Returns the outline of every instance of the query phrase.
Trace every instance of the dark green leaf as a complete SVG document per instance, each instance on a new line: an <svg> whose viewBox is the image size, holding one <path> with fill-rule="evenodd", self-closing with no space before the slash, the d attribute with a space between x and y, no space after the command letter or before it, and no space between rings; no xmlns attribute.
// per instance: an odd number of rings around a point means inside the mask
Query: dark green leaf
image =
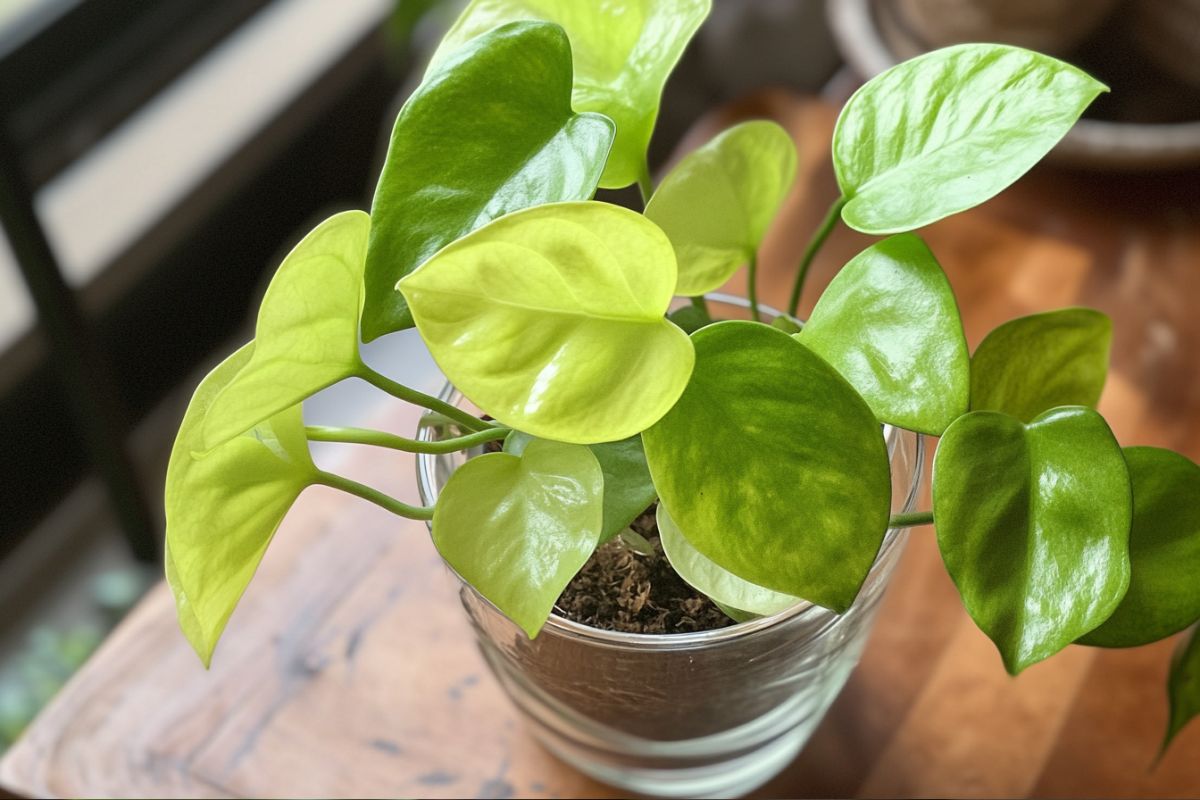
<svg viewBox="0 0 1200 800"><path fill-rule="evenodd" d="M842 612L852 603L874 560L887 527L890 497L889 463L880 427L867 405L836 371L811 351L781 331L752 322L726 321L702 329L693 335L697 362L689 385L672 411L642 435L650 470L661 497L691 544L704 556L746 581Z"/></svg>
<svg viewBox="0 0 1200 800"><path fill-rule="evenodd" d="M997 644L1009 672L1015 673L1054 654L1107 619L1124 596L1130 577L1129 536L1132 508L1129 478L1122 453L1104 420L1095 412L1078 406L1051 410L1027 425L998 412L972 412L954 421L941 439L933 468L933 503L939 545L947 568L975 622Z"/></svg>
<svg viewBox="0 0 1200 800"><path fill-rule="evenodd" d="M592 198L614 136L613 123L599 114L576 114L571 110L572 56L566 36L557 25L527 22L508 25L479 37L446 57L405 105L397 119L372 207L373 227L367 255L365 304L361 332L367 342L389 332L413 326L411 315L395 284L444 246L492 220L513 211L548 202Z"/></svg>
<svg viewBox="0 0 1200 800"><path fill-rule="evenodd" d="M1181 639L1172 661L1168 681L1168 691L1170 707L1168 727L1162 748L1164 753L1176 735L1193 719L1200 715L1200 627Z"/></svg>

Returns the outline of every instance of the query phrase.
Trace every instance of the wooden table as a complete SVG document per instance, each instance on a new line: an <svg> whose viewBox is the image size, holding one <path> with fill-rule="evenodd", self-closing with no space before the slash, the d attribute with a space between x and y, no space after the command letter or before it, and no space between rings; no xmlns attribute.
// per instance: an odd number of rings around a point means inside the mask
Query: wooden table
<svg viewBox="0 0 1200 800"><path fill-rule="evenodd" d="M30 796L247 796L602 797L613 793L557 762L535 745L479 659L454 587L422 527L322 489L310 489L284 524L206 674L177 631L169 593L161 586L145 598L0 764L0 784ZM927 528L915 531L859 669L802 755L761 796L1194 796L1200 794L1200 723L1184 732L1159 767L1151 769L1165 719L1164 679L1172 642L1121 652L1075 647L1011 680L991 644L966 617ZM1116 320L1114 367L1101 407L1122 442L1170 446L1200 459L1200 220L1200 182L1195 175L1163 179L1104 178L1040 169L996 201L925 230L958 293L972 346L997 324L1015 315L1077 303L1097 306ZM827 152L835 112L822 103L766 94L701 125L692 143L731 119L749 114L773 116L794 132L803 154L798 187L763 253L763 281L768 298L781 302L803 243L835 193ZM353 456L352 474L392 487L411 486L411 466L403 457L367 449ZM833 270L869 241L841 228L818 261L803 307L809 309ZM379 423L398 433L413 429L413 413L402 409Z"/></svg>

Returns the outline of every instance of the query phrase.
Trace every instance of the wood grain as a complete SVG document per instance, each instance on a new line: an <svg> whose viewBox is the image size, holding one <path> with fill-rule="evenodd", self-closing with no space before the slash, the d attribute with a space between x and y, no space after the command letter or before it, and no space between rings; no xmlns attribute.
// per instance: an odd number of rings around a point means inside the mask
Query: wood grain
<svg viewBox="0 0 1200 800"><path fill-rule="evenodd" d="M424 528L326 491L308 491L284 524L218 651L212 671L205 674L175 628L170 598L162 586L145 599L0 763L0 784L26 796L208 797L254 796L603 797L614 793L566 768L534 744L480 661L456 597L456 586L436 557ZM1171 641L1126 652L1072 648L1015 679L1008 678L993 647L967 618L927 531L916 531L894 580L861 665L805 751L760 796L1012 796L1183 797L1200 795L1200 725L1185 731L1160 766L1151 768L1166 715L1163 685ZM971 345L1011 316L1071 304L1092 305L1113 316L1116 325L1113 370L1101 407L1122 442L1168 446L1200 459L1200 320L1192 307L1200 296L1200 194L1196 175L1108 178L1038 169L1002 197L924 231L958 293ZM768 115L789 127L801 148L801 178L761 255L765 299L781 303L803 244L836 192L827 152L835 112L826 105L777 93L763 95L702 122L685 149L737 118ZM809 309L834 270L871 240L840 228L816 263L801 310ZM403 456L364 450L349 465L360 480L386 475L394 486L410 485L411 463ZM399 433L413 428L413 413L405 409L378 423Z"/></svg>

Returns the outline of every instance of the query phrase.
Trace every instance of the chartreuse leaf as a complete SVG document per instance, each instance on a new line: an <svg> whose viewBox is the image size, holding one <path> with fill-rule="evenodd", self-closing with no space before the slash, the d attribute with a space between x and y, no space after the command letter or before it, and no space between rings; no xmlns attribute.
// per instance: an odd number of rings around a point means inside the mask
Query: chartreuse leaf
<svg viewBox="0 0 1200 800"><path fill-rule="evenodd" d="M1168 691L1170 707L1168 727L1162 747L1164 752L1178 733L1193 719L1200 715L1200 628L1196 628L1181 641L1172 660L1168 681Z"/></svg>
<svg viewBox="0 0 1200 800"><path fill-rule="evenodd" d="M532 637L537 635L564 588L592 554L599 541L602 518L603 471L587 447L534 439L519 457L506 453L489 453L469 460L452 474L438 500L432 523L433 540L441 556L464 579Z"/></svg>
<svg viewBox="0 0 1200 800"><path fill-rule="evenodd" d="M998 412L973 412L959 418L946 431L939 444L933 471L933 503L939 545L946 565L972 618L998 647L1008 670L1014 674L1053 654L1102 623L1119 604L1130 582L1129 535L1131 516L1131 494L1125 460L1106 423L1096 412L1078 406L1049 410L1028 425Z"/></svg>
<svg viewBox="0 0 1200 800"><path fill-rule="evenodd" d="M362 333L366 341L413 324L406 303L394 284L447 244L505 213L548 202L590 199L594 193L614 137L614 123L595 113L576 114L571 109L572 59L569 43L560 27L545 23L521 22L491 31L451 54L430 73L402 109L396 121L372 207L373 228L368 249Z"/></svg>
<svg viewBox="0 0 1200 800"><path fill-rule="evenodd" d="M685 582L714 601L729 617L744 622L748 615L771 615L802 602L799 598L767 589L739 578L716 564L693 547L671 517L665 505L660 503L657 509L657 521L661 545L672 567Z"/></svg>
<svg viewBox="0 0 1200 800"><path fill-rule="evenodd" d="M243 346L211 372L197 388L182 422L170 456L165 488L167 576L176 600L182 630L206 666L230 615L253 575L279 523L300 492L318 476L308 452L299 405L284 410L201 456L203 422L219 411L213 400L252 361L253 343Z"/></svg>
<svg viewBox="0 0 1200 800"><path fill-rule="evenodd" d="M358 321L362 292L363 266L371 220L363 211L347 211L330 217L305 236L283 260L265 294L258 315L253 353L248 362L212 401L212 410L203 421L203 436L196 449L206 450L219 445L324 388L356 373L361 364L358 348Z"/></svg>
<svg viewBox="0 0 1200 800"><path fill-rule="evenodd" d="M420 333L443 372L473 402L500 422L538 437L581 445L629 438L659 420L684 390L695 357L687 334L664 318L676 281L674 253L663 232L638 213L599 201L545 205L508 215L455 242L400 282Z"/></svg>
<svg viewBox="0 0 1200 800"><path fill-rule="evenodd" d="M617 137L600 185L606 188L619 188L636 182L643 168L647 147L654 127L663 86L690 39L710 11L711 0L606 0L602 2L581 2L577 0L472 0L442 41L431 62L429 76L466 41L513 20L536 19L556 23L566 30L575 58L573 105L577 111L601 112L616 122Z"/></svg>
<svg viewBox="0 0 1200 800"><path fill-rule="evenodd" d="M653 503L657 496L648 468L640 434L623 440L589 445L601 468L604 478L601 543L606 542L625 529ZM503 451L520 456L534 437L514 429L505 439Z"/></svg>
<svg viewBox="0 0 1200 800"><path fill-rule="evenodd" d="M754 257L770 224L794 181L796 170L796 150L790 135L775 122L761 120L737 124L683 158L661 183L645 209L645 215L665 230L675 249L679 270L676 294L694 296L714 290L724 284L736 270Z"/></svg>
<svg viewBox="0 0 1200 800"><path fill-rule="evenodd" d="M848 609L873 563L888 524L890 496L889 463L880 427L867 404L827 362L782 331L752 322L726 320L693 333L697 363L687 390L666 416L642 434L648 463L660 497L695 550L741 579L775 591L800 597L839 612Z"/></svg>
<svg viewBox="0 0 1200 800"><path fill-rule="evenodd" d="M1130 536L1131 580L1125 598L1105 623L1081 639L1080 643L1110 647L1137 646L1165 638L1200 620L1200 518L1200 467L1185 457L1168 450L1150 447L1131 447L1124 450L1133 490L1133 518Z"/></svg>
<svg viewBox="0 0 1200 800"><path fill-rule="evenodd" d="M1005 323L989 333L977 348L971 362L971 409L1001 411L1027 422L1048 409L1064 405L1096 406L1106 380L1112 333L1111 320L1105 315L1092 309L1070 308L1025 316Z"/></svg>
<svg viewBox="0 0 1200 800"><path fill-rule="evenodd" d="M943 271L923 241L913 234L893 236L868 248L846 264L823 293L804 328L796 337L840 372L862 395L880 421L927 434L940 435L951 422L967 411L969 399L969 355L954 294Z"/></svg>
<svg viewBox="0 0 1200 800"><path fill-rule="evenodd" d="M991 44L965 44L937 50L897 65L867 82L847 102L838 120L833 139L833 158L837 180L846 201L841 217L851 227L866 233L883 234L912 230L987 201L1025 173L1061 139L1086 108L1106 87L1075 67L1045 55L1010 46Z"/></svg>

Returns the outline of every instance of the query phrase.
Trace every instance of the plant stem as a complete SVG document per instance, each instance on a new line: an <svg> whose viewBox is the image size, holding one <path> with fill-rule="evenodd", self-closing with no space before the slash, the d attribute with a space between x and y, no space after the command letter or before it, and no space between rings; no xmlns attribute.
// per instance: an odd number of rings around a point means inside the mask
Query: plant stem
<svg viewBox="0 0 1200 800"><path fill-rule="evenodd" d="M643 209L647 206L649 202L654 190L653 182L650 171L648 161L644 159L642 163L640 172L638 178L638 185L643 205Z"/></svg>
<svg viewBox="0 0 1200 800"><path fill-rule="evenodd" d="M793 286L788 306L788 310L792 317L796 316L803 287L808 273L815 256L826 240L839 219L841 211L848 199L840 196L830 207L820 226L808 244L802 258Z"/></svg>
<svg viewBox="0 0 1200 800"><path fill-rule="evenodd" d="M702 296L693 296L689 298L691 305L703 314L706 321L711 321L711 316L705 298Z"/></svg>
<svg viewBox="0 0 1200 800"><path fill-rule="evenodd" d="M902 528L934 524L934 515L932 511L924 511L922 512L911 512L892 515L889 521L889 528Z"/></svg>
<svg viewBox="0 0 1200 800"><path fill-rule="evenodd" d="M368 367L364 364L358 374L363 380L397 398L439 413L473 431L484 431L495 427L490 423L480 419L448 403L394 381Z"/></svg>
<svg viewBox="0 0 1200 800"><path fill-rule="evenodd" d="M504 439L512 429L505 427L496 427L462 436L432 441L415 440L380 431L356 428L317 426L309 426L305 428L307 438L311 441L331 442L377 446L411 453L440 454L452 453L489 442Z"/></svg>
<svg viewBox="0 0 1200 800"><path fill-rule="evenodd" d="M434 507L413 506L397 500L377 490L349 479L327 472L319 471L316 482L361 498L369 501L399 516L419 520L429 520L433 518Z"/></svg>
<svg viewBox="0 0 1200 800"><path fill-rule="evenodd" d="M757 262L757 253L753 253L750 258L747 265L747 297L752 318L756 322L760 321L756 284Z"/></svg>

